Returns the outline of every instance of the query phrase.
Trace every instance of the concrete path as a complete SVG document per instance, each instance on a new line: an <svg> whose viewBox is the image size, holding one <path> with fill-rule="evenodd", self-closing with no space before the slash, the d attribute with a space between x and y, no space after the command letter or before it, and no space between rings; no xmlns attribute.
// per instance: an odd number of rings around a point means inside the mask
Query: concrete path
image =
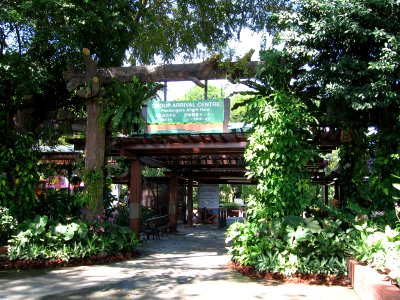
<svg viewBox="0 0 400 300"><path fill-rule="evenodd" d="M229 261L224 242L225 231L217 229L210 225L201 225L193 228L179 227L179 233L163 237L159 240L148 240L146 244L140 245L139 249L142 254L138 259L106 265L76 267L51 270L0 271L0 299L147 299L239 299L243 300L252 299L288 299L292 300L319 299L323 300L338 299L354 300L359 299L351 288L341 287L313 286L298 284L285 284L274 282L264 282L247 278L232 270L227 269L226 265Z"/></svg>

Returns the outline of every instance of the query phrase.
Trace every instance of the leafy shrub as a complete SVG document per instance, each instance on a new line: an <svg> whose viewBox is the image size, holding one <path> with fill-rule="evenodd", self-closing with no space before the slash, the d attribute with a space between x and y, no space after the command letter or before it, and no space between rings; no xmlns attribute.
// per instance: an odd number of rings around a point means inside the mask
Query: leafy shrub
<svg viewBox="0 0 400 300"><path fill-rule="evenodd" d="M17 226L17 221L10 213L8 208L0 207L0 246L6 244L11 235L16 228Z"/></svg>
<svg viewBox="0 0 400 300"><path fill-rule="evenodd" d="M37 203L35 196L34 188L37 184L39 179L38 168L38 152L33 149L34 139L32 134L18 134L11 131L7 132L1 131L2 141L0 145L0 206L9 208L10 212L17 220L21 220L35 216L33 212ZM0 117L0 131L7 127L1 122L6 119Z"/></svg>
<svg viewBox="0 0 400 300"><path fill-rule="evenodd" d="M363 262L383 272L388 273L389 277L398 285L400 285L400 231L397 229L392 229L387 225L383 231L374 226L369 226L365 223L361 225L355 225L357 236L353 243L352 247L353 251L352 254L358 261Z"/></svg>
<svg viewBox="0 0 400 300"><path fill-rule="evenodd" d="M347 245L351 242L352 230L343 231L340 227L341 221L329 221L319 222L313 218L304 218L296 216L287 216L269 221L261 218L258 222L234 223L228 230L226 242L232 242L229 252L232 256L232 260L241 264L254 266L258 271L280 273L289 276L295 273L313 274L347 274L346 259L348 252Z"/></svg>
<svg viewBox="0 0 400 300"><path fill-rule="evenodd" d="M63 224L49 220L47 216L37 216L34 221L21 223L21 230L17 235L13 236L9 243L8 256L10 260L22 259L26 260L39 259L57 259L68 260L72 258L82 258L99 254L110 255L134 250L138 242L129 228L106 222L100 219L96 221L88 222L71 222L67 224Z"/></svg>
<svg viewBox="0 0 400 300"><path fill-rule="evenodd" d="M129 201L120 199L114 201L111 206L106 209L105 208L105 212L106 220L111 223L116 224L120 226L124 226L128 227L129 225L129 215L128 202Z"/></svg>
<svg viewBox="0 0 400 300"><path fill-rule="evenodd" d="M35 215L46 215L52 220L56 220L61 221L71 217L78 216L80 213L80 206L76 205L75 196L68 195L68 191L66 190L57 191L54 189L46 189L43 193L39 195L37 204L34 209Z"/></svg>
<svg viewBox="0 0 400 300"><path fill-rule="evenodd" d="M244 156L249 166L248 176L257 178L258 182L257 188L259 196L255 199L266 208L262 211L270 218L301 214L311 203L313 199L310 177L305 171L307 164L314 159L316 153L306 141L305 137L309 134L306 126L316 121L307 110L303 102L295 98L289 93L285 91L280 92L279 87L265 92L269 95L261 95L247 100L249 121L255 125L249 138ZM281 64L276 70L282 72Z"/></svg>
<svg viewBox="0 0 400 300"><path fill-rule="evenodd" d="M230 209L234 209L232 210L238 209L240 208L239 204L238 204L234 202L226 202L228 203L223 203L223 208Z"/></svg>

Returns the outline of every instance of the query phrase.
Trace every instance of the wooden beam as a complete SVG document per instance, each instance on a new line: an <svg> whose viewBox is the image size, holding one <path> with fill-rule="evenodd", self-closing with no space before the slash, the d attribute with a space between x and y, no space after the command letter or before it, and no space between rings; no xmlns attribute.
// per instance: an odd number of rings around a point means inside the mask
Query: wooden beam
<svg viewBox="0 0 400 300"><path fill-rule="evenodd" d="M236 62L221 62L212 58L201 63L181 64L155 65L142 66L120 67L100 68L97 70L100 83L105 84L111 83L115 79L121 82L131 82L133 76L137 77L144 82L157 82L180 81L186 81L195 78L199 80L226 79L228 74L234 72L234 78L230 75L230 79L249 78L254 77L259 62L255 61L249 61L244 69L240 68ZM67 89L71 91L86 83L87 78L84 71L70 69L62 73L63 77L67 82Z"/></svg>
<svg viewBox="0 0 400 300"><path fill-rule="evenodd" d="M199 142L200 143L186 143L156 144L132 144L120 145L121 155L128 154L124 151L132 151L140 155L154 153L152 154L161 153L167 155L168 151L172 150L178 153L183 153L197 154L215 152L215 153L226 152L223 154L234 153L243 153L246 146L247 142L239 142L235 143L233 142L223 143L219 144ZM174 154L173 152L170 154Z"/></svg>
<svg viewBox="0 0 400 300"><path fill-rule="evenodd" d="M171 169L171 166L164 162L153 158L147 157L140 157L140 161L145 165L147 165L152 167L161 168Z"/></svg>

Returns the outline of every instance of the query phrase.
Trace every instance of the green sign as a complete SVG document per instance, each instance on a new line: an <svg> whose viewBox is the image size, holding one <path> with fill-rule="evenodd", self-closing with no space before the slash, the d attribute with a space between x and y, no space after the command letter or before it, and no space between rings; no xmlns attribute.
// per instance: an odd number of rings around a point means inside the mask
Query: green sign
<svg viewBox="0 0 400 300"><path fill-rule="evenodd" d="M147 104L147 124L167 124L198 123L224 123L224 99L215 99L213 100L178 101L163 101L149 100Z"/></svg>

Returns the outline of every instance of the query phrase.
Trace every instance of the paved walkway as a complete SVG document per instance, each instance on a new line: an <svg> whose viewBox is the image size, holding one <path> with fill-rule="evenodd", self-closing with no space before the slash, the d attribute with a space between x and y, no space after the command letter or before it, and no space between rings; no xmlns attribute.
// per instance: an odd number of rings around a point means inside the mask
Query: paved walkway
<svg viewBox="0 0 400 300"><path fill-rule="evenodd" d="M359 299L351 288L341 287L313 286L298 284L285 284L274 282L263 282L247 278L232 270L226 268L229 257L226 253L224 241L224 232L210 225L203 225L190 228L180 226L178 234L171 234L158 240L150 240L145 244L140 245L141 256L133 260L105 265L76 267L51 270L0 271L0 299L144 299L148 300L155 299L255 299L322 300L339 299L354 300Z"/></svg>

